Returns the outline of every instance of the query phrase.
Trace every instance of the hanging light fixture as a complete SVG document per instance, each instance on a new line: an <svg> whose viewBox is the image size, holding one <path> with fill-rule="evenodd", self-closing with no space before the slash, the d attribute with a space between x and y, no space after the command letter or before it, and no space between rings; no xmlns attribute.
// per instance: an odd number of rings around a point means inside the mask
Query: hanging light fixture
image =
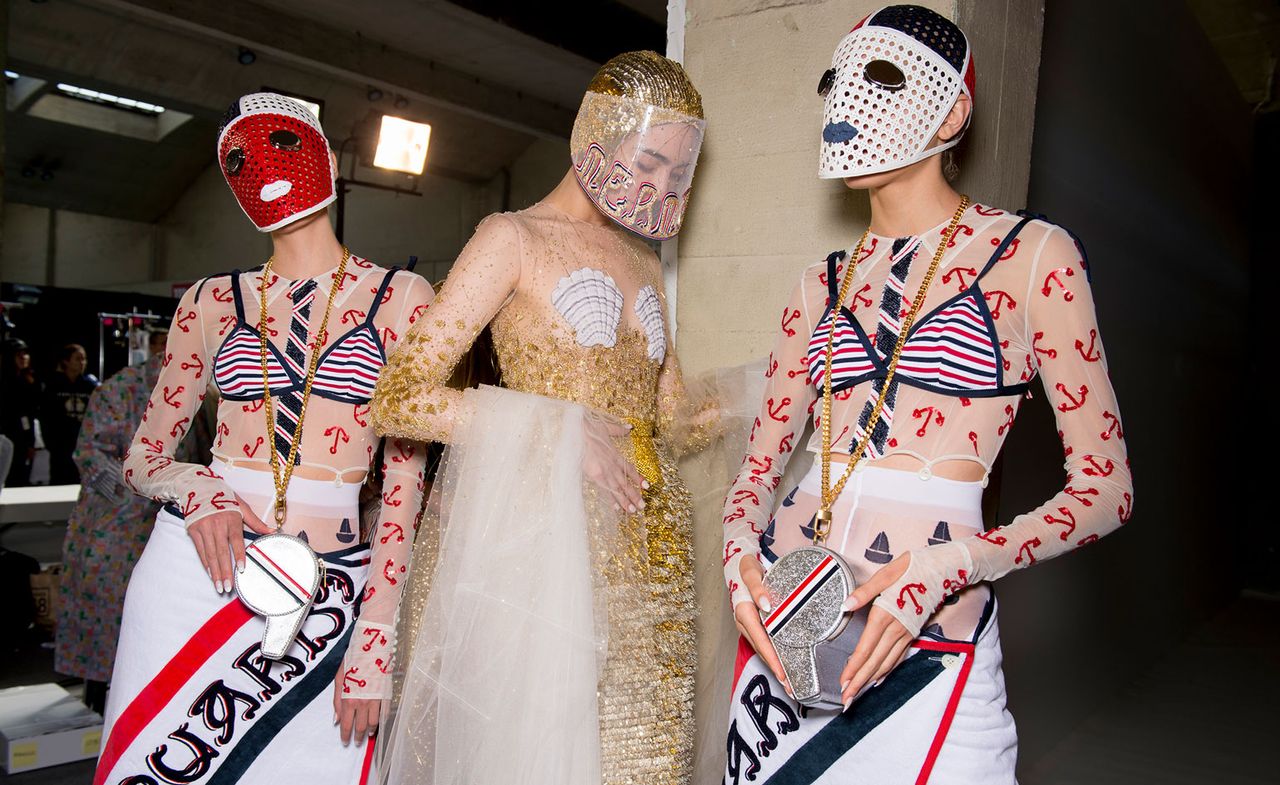
<svg viewBox="0 0 1280 785"><path fill-rule="evenodd" d="M382 115L378 141L373 163L375 167L419 175L423 172L430 138L431 125L388 115Z"/></svg>

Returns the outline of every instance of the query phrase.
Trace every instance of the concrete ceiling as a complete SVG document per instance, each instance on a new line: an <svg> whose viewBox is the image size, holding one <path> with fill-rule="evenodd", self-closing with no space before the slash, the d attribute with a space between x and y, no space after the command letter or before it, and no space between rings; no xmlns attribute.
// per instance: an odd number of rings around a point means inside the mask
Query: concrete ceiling
<svg viewBox="0 0 1280 785"><path fill-rule="evenodd" d="M1277 93L1277 78L1280 74L1280 4L1273 0L1187 0L1189 6L1239 88L1242 98L1260 112L1280 110L1280 97Z"/></svg>
<svg viewBox="0 0 1280 785"><path fill-rule="evenodd" d="M527 4L544 18L506 13L508 4L486 0L381 0L377 4L330 0L79 0L44 3L9 0L8 69L23 74L22 88L39 87L18 101L10 84L5 129L5 199L143 221L158 221L198 173L212 163L216 121L236 96L268 87L324 101L323 124L336 149L367 117L385 112L433 124L427 171L467 181L486 181L519 156L535 137L566 139L582 92L598 64L583 53L605 49L558 45L548 28L546 4ZM59 81L151 102L192 116L157 142L35 117L28 110ZM665 3L661 0L586 0L555 4L557 15L582 37L600 29L589 22L602 11L630 21L628 37L608 39L613 51L644 47L661 49ZM241 46L255 53L252 65L237 62ZM39 177L53 163L51 179Z"/></svg>

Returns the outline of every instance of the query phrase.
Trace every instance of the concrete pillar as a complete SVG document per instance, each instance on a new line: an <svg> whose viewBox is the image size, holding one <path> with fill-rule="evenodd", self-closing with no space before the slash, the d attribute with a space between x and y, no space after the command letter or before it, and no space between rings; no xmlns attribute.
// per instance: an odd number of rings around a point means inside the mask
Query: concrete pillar
<svg viewBox="0 0 1280 785"><path fill-rule="evenodd" d="M822 106L815 89L839 40L860 19L885 3L866 0L687 0L683 61L704 99L708 125L692 205L680 238L677 313L680 357L687 373L744 362L764 356L773 342L780 312L802 269L833 250L851 245L870 219L866 195L816 177ZM1027 189L1043 11L1040 0L928 0L921 3L957 20L971 36L978 72L975 123L963 147L959 188L981 201L1012 209L1022 207ZM712 488L696 488L699 598L701 602L698 782L718 781L722 768L727 692L736 638L721 577L721 502Z"/></svg>

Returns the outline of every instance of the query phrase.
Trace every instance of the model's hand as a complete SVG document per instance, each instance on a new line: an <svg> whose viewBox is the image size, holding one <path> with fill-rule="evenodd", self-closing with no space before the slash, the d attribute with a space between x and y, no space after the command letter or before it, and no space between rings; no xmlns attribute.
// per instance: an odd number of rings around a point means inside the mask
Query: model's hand
<svg viewBox="0 0 1280 785"><path fill-rule="evenodd" d="M752 598L751 602L739 602L734 608L735 621L739 631L751 644L755 650L790 695L791 689L778 656L761 620L761 610L767 613L772 610L763 582L764 572L762 565L755 558L747 557L739 561L739 570L743 584L748 590Z"/></svg>
<svg viewBox="0 0 1280 785"><path fill-rule="evenodd" d="M358 746L362 745L365 739L373 736L377 730L385 701L377 698L371 699L344 697L342 692L343 684L343 671L341 667L335 677L333 698L335 718L335 724L339 726L341 739L344 746L349 744L353 738Z"/></svg>
<svg viewBox="0 0 1280 785"><path fill-rule="evenodd" d="M642 479L635 467L618 450L616 440L629 437L631 426L599 412L589 414L584 421L584 438L583 472L587 479L610 495L618 509L633 513L645 507L640 489L648 487L648 483Z"/></svg>
<svg viewBox="0 0 1280 785"><path fill-rule="evenodd" d="M232 570L243 571L245 562L245 549L243 532L246 527L259 534L270 534L273 529L258 518L249 505L237 496L239 510L223 511L207 517L187 527L187 532L195 546L201 562L213 582L216 591L227 594L231 593L234 583Z"/></svg>
<svg viewBox="0 0 1280 785"><path fill-rule="evenodd" d="M866 683L877 683L904 659L913 637L904 626L881 608L873 606L869 611L867 624L853 653L848 660L841 674L842 698L846 708ZM845 610L852 612L874 601L879 594L898 580L906 570L910 561L910 553L905 553L883 567L850 594L844 606Z"/></svg>

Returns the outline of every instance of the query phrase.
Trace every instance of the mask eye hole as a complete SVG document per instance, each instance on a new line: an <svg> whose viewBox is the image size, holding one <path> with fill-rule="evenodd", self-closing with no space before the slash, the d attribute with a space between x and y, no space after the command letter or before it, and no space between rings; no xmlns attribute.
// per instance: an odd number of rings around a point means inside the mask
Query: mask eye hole
<svg viewBox="0 0 1280 785"><path fill-rule="evenodd" d="M302 143L300 137L291 131L285 130L277 130L270 133L269 140L272 146L278 149L291 152L300 150Z"/></svg>
<svg viewBox="0 0 1280 785"><path fill-rule="evenodd" d="M233 176L237 175L243 166L245 159L245 155L242 149L238 147L234 147L227 152L225 160L225 168L228 175Z"/></svg>
<svg viewBox="0 0 1280 785"><path fill-rule="evenodd" d="M889 91L897 91L905 87L906 79L900 68L889 61L883 60L873 60L866 65L864 72L864 78L870 83L876 86Z"/></svg>
<svg viewBox="0 0 1280 785"><path fill-rule="evenodd" d="M836 72L834 68L829 68L821 76L817 91L819 95L825 98L828 94L834 85Z"/></svg>

